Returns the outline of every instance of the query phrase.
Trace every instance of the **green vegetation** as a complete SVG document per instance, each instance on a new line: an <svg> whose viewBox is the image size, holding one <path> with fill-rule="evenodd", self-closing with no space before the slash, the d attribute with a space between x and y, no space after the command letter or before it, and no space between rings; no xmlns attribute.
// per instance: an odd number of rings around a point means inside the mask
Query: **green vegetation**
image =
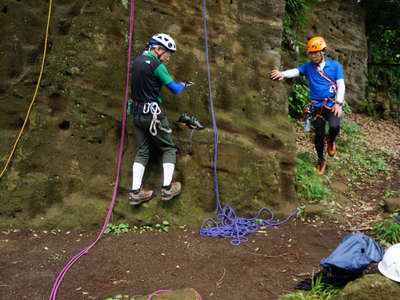
<svg viewBox="0 0 400 300"><path fill-rule="evenodd" d="M297 153L297 163L296 180L298 187L298 195L301 201L316 202L326 205L329 200L333 200L330 188L330 178L332 175L345 177L349 181L364 179L369 179L382 173L389 173L390 170L387 161L391 158L390 154L374 150L365 142L360 138L364 136L357 124L351 121L343 120L342 125L341 137L337 141L340 151L336 157L338 159L332 158L328 158L328 168L324 176L318 175L315 171L315 166L316 158L314 153ZM388 196L394 194L394 190L385 194Z"/></svg>
<svg viewBox="0 0 400 300"><path fill-rule="evenodd" d="M399 191L391 190L387 190L386 192L385 190L383 197L386 198L390 198L395 196L399 194Z"/></svg>
<svg viewBox="0 0 400 300"><path fill-rule="evenodd" d="M108 234L111 233L115 234L126 233L130 231L130 227L129 224L126 224L122 223L117 225L115 224L109 223L107 226L105 231L104 234Z"/></svg>
<svg viewBox="0 0 400 300"><path fill-rule="evenodd" d="M315 171L315 160L310 153L299 153L296 158L297 164L296 181L299 187L299 191L298 192L301 199L307 200L311 202L317 202L325 203L325 201L330 194L330 191L328 187L326 177L318 175Z"/></svg>
<svg viewBox="0 0 400 300"><path fill-rule="evenodd" d="M397 216L397 215L393 214L390 218L386 219L382 222L374 226L373 231L375 235L376 235L379 242L384 245L389 246L393 244L400 243L400 223L398 222L393 218Z"/></svg>
<svg viewBox="0 0 400 300"><path fill-rule="evenodd" d="M162 231L167 232L169 231L169 227L170 223L166 220L165 220L160 224L155 224L155 228L161 229Z"/></svg>
<svg viewBox="0 0 400 300"><path fill-rule="evenodd" d="M149 231L168 232L170 227L170 222L166 220L162 221L162 223L158 223L153 225L147 225L135 226L137 225L130 227L130 225L128 224L123 223L117 224L109 223L106 228L104 234L108 234L112 233L115 234L126 233L130 231L138 232L141 233L147 231ZM179 229L186 229L187 225L181 225L177 227L181 228Z"/></svg>
<svg viewBox="0 0 400 300"><path fill-rule="evenodd" d="M318 0L286 0L286 6L285 8L283 40L282 45L287 49L292 50L298 47L304 47L305 44L298 41L297 36L297 32L304 27L306 22L309 17L309 4L313 2L318 2Z"/></svg>
<svg viewBox="0 0 400 300"><path fill-rule="evenodd" d="M336 296L340 293L340 289L325 284L321 282L321 277L317 277L317 279L313 282L311 290L306 292L304 291L297 292L282 296L277 299L281 300L321 300L336 299Z"/></svg>
<svg viewBox="0 0 400 300"><path fill-rule="evenodd" d="M304 111L304 110L309 103L310 102L309 97L309 89L308 87L306 77L302 76L295 79L294 78L293 93L289 98L288 100L289 110L289 116L292 118L296 119L302 116Z"/></svg>
<svg viewBox="0 0 400 300"><path fill-rule="evenodd" d="M400 120L400 32L400 22L398 16L398 12L400 9L400 1L396 0L384 0L380 1L370 0L362 0L360 4L365 8L366 14L366 31L368 36L369 46L368 77L366 93L367 97L364 103L364 110L371 115L376 116L390 116L397 120Z"/></svg>
<svg viewBox="0 0 400 300"><path fill-rule="evenodd" d="M340 170L340 175L347 177L349 181L374 176L382 172L388 174L390 170L386 162L390 158L390 154L380 151L375 151L365 142L360 138L364 135L360 130L358 125L352 121L342 120L341 127L342 133L340 138L337 143L341 150L341 154L339 162Z"/></svg>

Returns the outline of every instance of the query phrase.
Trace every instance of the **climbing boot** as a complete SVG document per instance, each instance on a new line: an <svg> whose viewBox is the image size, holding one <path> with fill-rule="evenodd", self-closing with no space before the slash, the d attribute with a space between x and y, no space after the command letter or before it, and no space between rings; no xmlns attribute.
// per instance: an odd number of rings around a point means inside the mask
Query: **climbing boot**
<svg viewBox="0 0 400 300"><path fill-rule="evenodd" d="M193 116L191 116L187 115L189 114L183 113L178 120L178 123L180 123L187 126L191 129L198 130L204 129L204 126Z"/></svg>
<svg viewBox="0 0 400 300"><path fill-rule="evenodd" d="M161 190L161 197L163 201L167 201L170 200L181 193L181 183L179 182L172 182L169 188L163 187Z"/></svg>
<svg viewBox="0 0 400 300"><path fill-rule="evenodd" d="M329 156L333 156L335 155L337 151L335 143L335 141L328 140L327 145L327 152Z"/></svg>
<svg viewBox="0 0 400 300"><path fill-rule="evenodd" d="M152 198L153 194L153 191L151 190L140 190L136 191L132 190L128 193L128 200L130 205L134 205L135 206L148 201Z"/></svg>
<svg viewBox="0 0 400 300"><path fill-rule="evenodd" d="M316 172L319 174L324 174L326 167L326 160L322 158L323 159L319 159L316 167Z"/></svg>

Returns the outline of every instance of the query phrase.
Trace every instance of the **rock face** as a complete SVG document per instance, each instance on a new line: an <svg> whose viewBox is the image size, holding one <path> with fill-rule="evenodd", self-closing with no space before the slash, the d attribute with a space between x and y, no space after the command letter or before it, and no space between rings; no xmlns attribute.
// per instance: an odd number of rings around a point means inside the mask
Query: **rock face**
<svg viewBox="0 0 400 300"><path fill-rule="evenodd" d="M389 279L378 274L372 274L370 275L366 275L361 278L347 284L343 290L342 290L337 299L340 300L392 300L398 299L398 295L400 294L400 289L399 285L395 282Z"/></svg>
<svg viewBox="0 0 400 300"><path fill-rule="evenodd" d="M386 210L390 213L394 213L399 210L400 210L400 198L398 197L392 197L390 198L386 198L384 201L386 205Z"/></svg>
<svg viewBox="0 0 400 300"><path fill-rule="evenodd" d="M351 107L355 111L360 111L363 107L363 102L365 98L365 91L367 68L368 53L364 19L363 13L355 1L320 1L310 4L310 17L304 28L299 35L299 39L304 42L310 37L320 35L326 39L327 45L327 55L332 58L339 61L343 67L345 75L346 91L345 100Z"/></svg>
<svg viewBox="0 0 400 300"><path fill-rule="evenodd" d="M120 128L126 71L127 31L129 18L128 1L102 0L59 0L54 3L46 65L36 104L9 170L0 181L0 225L24 226L29 225L79 226L101 223L112 194L116 156L119 144ZM282 216L291 213L296 206L294 175L295 165L294 133L287 119L287 95L281 84L268 80L266 74L281 63L280 50L285 1L254 0L250 1L208 1L208 29L213 95L219 132L219 158L218 164L221 204L233 206L240 215L253 216L260 207L267 207ZM159 193L162 177L159 156L156 151L144 177L144 186L155 190L159 196L140 208L132 208L127 204L126 193L130 186L135 144L131 118L128 122L125 157L114 216L132 222L150 222L168 218L173 222L194 223L214 214L215 200L212 166L213 160L213 132L208 97L207 71L205 67L204 44L201 3L190 1L137 1L133 56L139 55L147 39L158 31L168 33L176 39L178 50L167 67L175 80L191 80L196 84L177 96L164 91L165 109L170 120L175 140L179 149L175 178L183 182L183 194L171 203L161 203ZM0 161L3 166L21 125L34 91L42 55L48 1L17 1L5 0L0 6L3 41L0 45ZM194 134L174 122L183 111L195 115L207 128ZM354 62L360 63L358 48L354 45ZM329 8L348 9L330 1ZM328 37L341 38L340 31ZM342 55L347 56L348 52L343 50ZM362 93L354 88L354 94Z"/></svg>

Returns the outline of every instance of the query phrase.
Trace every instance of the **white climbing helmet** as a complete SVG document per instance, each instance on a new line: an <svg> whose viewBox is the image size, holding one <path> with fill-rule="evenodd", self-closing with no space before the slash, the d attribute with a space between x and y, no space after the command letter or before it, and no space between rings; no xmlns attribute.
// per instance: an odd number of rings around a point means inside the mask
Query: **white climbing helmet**
<svg viewBox="0 0 400 300"><path fill-rule="evenodd" d="M158 33L154 35L153 35L149 42L150 45L159 45L172 52L175 52L176 50L176 44L172 37L167 34L162 33Z"/></svg>
<svg viewBox="0 0 400 300"><path fill-rule="evenodd" d="M386 277L397 282L400 282L400 243L393 245L387 249L383 257L382 261L379 262L378 267L379 271Z"/></svg>

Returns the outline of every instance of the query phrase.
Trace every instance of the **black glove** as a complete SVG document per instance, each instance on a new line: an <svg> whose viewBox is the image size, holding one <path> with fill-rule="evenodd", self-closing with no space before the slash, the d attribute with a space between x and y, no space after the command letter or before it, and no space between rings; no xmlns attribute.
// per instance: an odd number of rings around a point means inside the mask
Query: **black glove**
<svg viewBox="0 0 400 300"><path fill-rule="evenodd" d="M195 82L188 81L184 81L182 82L186 85L184 86L187 87L195 84L193 83Z"/></svg>

